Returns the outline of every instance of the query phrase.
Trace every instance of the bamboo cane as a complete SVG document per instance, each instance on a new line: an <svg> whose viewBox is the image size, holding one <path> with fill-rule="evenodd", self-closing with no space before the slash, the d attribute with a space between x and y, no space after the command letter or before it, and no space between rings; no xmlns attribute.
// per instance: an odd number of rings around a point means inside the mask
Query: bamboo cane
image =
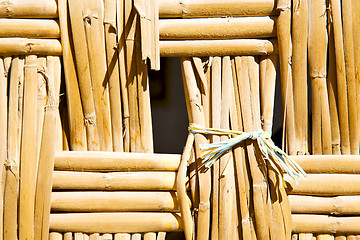
<svg viewBox="0 0 360 240"><path fill-rule="evenodd" d="M348 107L347 90L346 79L345 66L344 47L341 15L340 4L340 0L330 0L333 23L334 34L335 52L336 61L337 81L337 88L338 106L342 106L339 109L339 118L341 141L341 154L350 154L350 149L349 126Z"/></svg>
<svg viewBox="0 0 360 240"><path fill-rule="evenodd" d="M210 203L211 184L211 175L210 171L202 172L200 170L198 174L199 178L199 211L198 215L197 236L197 240L208 239L210 227ZM205 125L205 119L201 102L199 90L196 83L196 79L192 68L191 59L183 58L181 60L183 75L184 87L188 95L188 99L191 99L190 104L190 110L193 122L200 125ZM201 158L198 157L201 156L199 146L200 144L204 144L208 142L206 138L202 135L196 134L195 139L196 164L199 168L201 164Z"/></svg>
<svg viewBox="0 0 360 240"><path fill-rule="evenodd" d="M24 68L25 68L25 76L23 111L22 126L21 146L20 159L20 180L19 203L18 209L19 211L18 219L19 229L19 237L26 239L33 239L34 235L33 226L34 228L34 209L36 168L37 164L36 151L33 146L33 142L35 141L36 137L34 129L36 129L36 103L37 81L37 55L30 55L26 57Z"/></svg>
<svg viewBox="0 0 360 240"><path fill-rule="evenodd" d="M160 55L163 57L184 57L199 56L197 57L206 56L221 56L244 55L263 55L272 54L277 52L276 45L276 41L272 39L268 40L254 39L231 39L227 40L209 40L175 41L160 41Z"/></svg>
<svg viewBox="0 0 360 240"><path fill-rule="evenodd" d="M134 233L133 235L132 233L131 240L141 240L141 234L139 233Z"/></svg>
<svg viewBox="0 0 360 240"><path fill-rule="evenodd" d="M111 118L113 150L117 152L123 152L122 123L121 100L120 88L118 55L116 49L117 42L116 35L116 0L108 0L104 2L105 11L104 16L105 37L106 45L107 67L107 75L109 80L109 84L110 110Z"/></svg>
<svg viewBox="0 0 360 240"><path fill-rule="evenodd" d="M338 235L335 235L335 240L346 240L346 236L340 234L336 234Z"/></svg>
<svg viewBox="0 0 360 240"><path fill-rule="evenodd" d="M60 38L60 30L58 22L54 20L50 19L0 19L0 26L2 30L0 34L0 38L11 38L15 37L30 38Z"/></svg>
<svg viewBox="0 0 360 240"><path fill-rule="evenodd" d="M53 212L101 212L148 211L179 211L180 207L178 202L177 195L173 192L143 192L137 191L133 192L129 191L113 192L96 192L92 191L82 192L53 192L51 196L51 208ZM183 205L189 205L190 200L187 194L181 196ZM190 206L186 207L190 210Z"/></svg>
<svg viewBox="0 0 360 240"><path fill-rule="evenodd" d="M89 235L89 239L92 240L102 240L100 238L100 234L98 233L93 233Z"/></svg>
<svg viewBox="0 0 360 240"><path fill-rule="evenodd" d="M358 124L357 118L358 118L357 112L359 107L357 105L356 84L354 54L353 22L352 19L352 0L346 3L342 2L342 9L343 31L344 45L345 63L347 86L348 107L349 115L349 123L350 145L350 150L351 154L359 154Z"/></svg>
<svg viewBox="0 0 360 240"><path fill-rule="evenodd" d="M315 236L314 237L312 233L299 233L299 240L314 240Z"/></svg>
<svg viewBox="0 0 360 240"><path fill-rule="evenodd" d="M0 38L0 49L1 55L28 55L32 54L45 55L61 55L62 50L61 49L61 45L59 39L44 39L12 38Z"/></svg>
<svg viewBox="0 0 360 240"><path fill-rule="evenodd" d="M334 236L329 234L320 234L316 236L316 239L319 240L333 240L334 238Z"/></svg>
<svg viewBox="0 0 360 240"><path fill-rule="evenodd" d="M156 70L160 70L160 56L159 37L159 5L158 0L153 0L152 2L155 6L151 6L152 24L152 31L151 58L151 69Z"/></svg>
<svg viewBox="0 0 360 240"><path fill-rule="evenodd" d="M224 18L202 19L204 18L194 19L165 19L159 20L159 34L160 39L228 39L251 38L267 38L276 37L275 17L265 16L267 17L252 17L232 18L230 19Z"/></svg>
<svg viewBox="0 0 360 240"><path fill-rule="evenodd" d="M55 232L51 232L49 235L49 239L52 240L61 240L63 239L63 235L61 233Z"/></svg>
<svg viewBox="0 0 360 240"><path fill-rule="evenodd" d="M55 18L58 16L57 7L57 2L53 0L51 1L38 1L31 3L26 0L9 1L3 0L0 3L0 17L3 18L41 18Z"/></svg>
<svg viewBox="0 0 360 240"><path fill-rule="evenodd" d="M78 82L73 80L78 78L77 77L74 59L74 50L71 44L70 27L70 23L68 17L68 6L66 0L58 0L59 12L59 16L61 32L61 40L63 52L62 54L63 60L65 80L66 90L68 116L69 120L70 146L70 150L87 150L86 141L86 131L84 121L83 109L81 104L81 100Z"/></svg>
<svg viewBox="0 0 360 240"><path fill-rule="evenodd" d="M157 240L165 240L166 233L164 232L159 232L157 238Z"/></svg>
<svg viewBox="0 0 360 240"><path fill-rule="evenodd" d="M170 231L181 231L182 227L180 221L180 216L175 213L70 213L68 214L51 214L50 219L50 231L57 231L62 232L66 231L79 232L145 232Z"/></svg>
<svg viewBox="0 0 360 240"><path fill-rule="evenodd" d="M101 240L112 240L113 238L112 234L105 234L101 235Z"/></svg>
<svg viewBox="0 0 360 240"><path fill-rule="evenodd" d="M64 233L63 238L64 236L64 240L73 240L73 234L71 232L68 232Z"/></svg>
<svg viewBox="0 0 360 240"><path fill-rule="evenodd" d="M49 69L50 77L53 77L54 80L55 92L60 94L61 81L62 77L61 78L62 70L61 61L59 57L55 56L47 56L47 61L48 65L47 68ZM57 134L55 142L56 144L55 150L58 151L62 151L63 149L63 134L64 126L62 126L62 119L61 121L59 106L56 112L56 117L57 125L56 132ZM50 70L52 66L53 70Z"/></svg>
<svg viewBox="0 0 360 240"><path fill-rule="evenodd" d="M84 116L84 120L86 128L87 138L87 144L88 150L100 150L98 134L96 124L96 119L94 97L93 97L91 81L90 71L88 61L88 53L87 49L85 31L83 26L82 7L81 2L75 1L69 1L68 3L72 34L75 53L76 66L77 70L80 92L82 105L83 105Z"/></svg>
<svg viewBox="0 0 360 240"><path fill-rule="evenodd" d="M130 234L122 233L118 233L114 235L114 240L130 240L130 236L131 238Z"/></svg>
<svg viewBox="0 0 360 240"><path fill-rule="evenodd" d="M153 172L149 171L145 172L124 172L102 173L78 172L54 171L53 178L53 189L74 190L176 190L176 172Z"/></svg>
<svg viewBox="0 0 360 240"><path fill-rule="evenodd" d="M84 233L74 233L74 240L85 240L83 234Z"/></svg>
<svg viewBox="0 0 360 240"><path fill-rule="evenodd" d="M43 126L44 118L44 111L46 103L46 82L45 75L46 77L48 73L47 70L47 66L46 57L38 57L38 72L41 74L38 74L37 85L37 113L36 111L37 117L36 138L36 143L35 143L37 151L37 158L38 158L40 150Z"/></svg>
<svg viewBox="0 0 360 240"><path fill-rule="evenodd" d="M100 150L105 151L112 151L111 127L108 90L107 86L108 80L106 74L106 61L104 40L100 35L105 31L99 19L100 15L98 8L98 0L91 0L84 2L84 23L87 42L89 62L94 98L98 132L99 136Z"/></svg>
<svg viewBox="0 0 360 240"><path fill-rule="evenodd" d="M276 15L275 2L274 0L256 1L235 1L237 0L225 1L213 0L209 1L205 0L199 1L188 1L180 2L173 0L170 1L166 0L159 0L159 12L160 18L188 18L205 17L248 16L261 16Z"/></svg>

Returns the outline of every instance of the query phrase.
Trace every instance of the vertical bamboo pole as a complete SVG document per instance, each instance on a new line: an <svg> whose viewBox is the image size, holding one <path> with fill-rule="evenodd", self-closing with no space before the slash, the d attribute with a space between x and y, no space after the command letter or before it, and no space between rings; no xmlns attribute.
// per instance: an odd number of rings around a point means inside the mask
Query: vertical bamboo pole
<svg viewBox="0 0 360 240"><path fill-rule="evenodd" d="M84 240L83 233L74 233L74 240Z"/></svg>
<svg viewBox="0 0 360 240"><path fill-rule="evenodd" d="M100 240L100 234L98 233L93 233L89 235L89 239L92 240Z"/></svg>
<svg viewBox="0 0 360 240"><path fill-rule="evenodd" d="M156 240L156 233L151 232L149 233L145 233L144 236L144 240Z"/></svg>
<svg viewBox="0 0 360 240"><path fill-rule="evenodd" d="M49 240L61 240L63 239L63 235L61 233L55 232L51 232L49 235Z"/></svg>
<svg viewBox="0 0 360 240"><path fill-rule="evenodd" d="M46 65L46 57L38 57L38 72L41 74L38 74L37 87L37 119L36 138L37 156L39 155L41 140L43 126L44 116L44 110L46 102L46 82L44 76L46 73L47 66Z"/></svg>
<svg viewBox="0 0 360 240"><path fill-rule="evenodd" d="M166 233L164 232L159 232L157 238L157 240L165 240Z"/></svg>
<svg viewBox="0 0 360 240"><path fill-rule="evenodd" d="M70 25L67 1L65 0L58 0L58 7L59 15L62 50L62 54L64 69L67 103L67 108L69 121L70 145L70 149L74 151L87 150L86 141L86 131L84 121L83 108L81 102L79 87L77 75L75 66L74 51L73 47L70 43L71 41L70 30L69 32Z"/></svg>
<svg viewBox="0 0 360 240"><path fill-rule="evenodd" d="M360 128L359 124L360 120L360 107L359 109L360 103L360 45L359 41L356 40L360 38L360 28L355 26L356 27L353 27L353 40L354 48L355 68L356 89L356 93L357 99L356 97L357 105L357 121L358 125L357 128L358 140L358 144L360 141ZM357 23L360 22L360 2L355 0L353 0L352 3L353 26Z"/></svg>
<svg viewBox="0 0 360 240"><path fill-rule="evenodd" d="M352 11L352 1L342 1L343 23L343 31L344 45L346 77L347 83L348 106L349 116L349 122L350 150L351 154L359 154L358 128L357 115L358 108L357 104L356 87L355 69L354 54L353 30Z"/></svg>
<svg viewBox="0 0 360 240"><path fill-rule="evenodd" d="M199 174L199 199L200 197L199 206L197 232L197 240L204 240L209 238L210 222L210 205L211 183L211 175L210 171L201 171L197 174ZM182 58L181 62L183 73L184 87L188 94L188 98L191 99L190 104L190 109L193 122L194 123L204 126L205 122L201 101L201 97L196 81L192 66L191 59L186 58ZM196 158L197 166L201 166L201 158L198 156L201 156L199 145L201 144L205 144L208 142L204 135L199 134L195 134L195 146Z"/></svg>
<svg viewBox="0 0 360 240"><path fill-rule="evenodd" d="M107 67L107 73L109 81L109 88L110 106L112 133L113 151L123 151L122 124L121 98L120 87L119 62L116 46L117 48L116 29L116 0L107 0L103 2L105 11L104 16L105 35L106 45Z"/></svg>
<svg viewBox="0 0 360 240"><path fill-rule="evenodd" d="M141 234L139 233L134 233L133 235L132 233L131 240L141 240Z"/></svg>
<svg viewBox="0 0 360 240"><path fill-rule="evenodd" d="M341 15L340 0L330 0L331 6L331 10L333 22L334 35L335 51L336 64L337 78L337 93L338 101L339 111L339 118L341 141L341 154L350 154L350 147L349 128L348 105L347 90L346 79L345 66L344 47Z"/></svg>
<svg viewBox="0 0 360 240"><path fill-rule="evenodd" d="M34 209L35 191L36 169L37 163L36 152L36 148L34 149L33 144L36 140L36 110L37 88L37 55L28 55L25 60L24 98L23 111L21 145L20 160L20 181L19 204L19 218L18 222L19 226L19 239L34 239Z"/></svg>
<svg viewBox="0 0 360 240"><path fill-rule="evenodd" d="M91 79L90 70L88 62L88 52L87 48L85 32L83 22L82 9L83 9L81 1L68 1L69 11L73 41L74 49L76 54L75 55L76 66L80 91L82 106L83 104L85 127L86 125L87 144L88 150L100 150L98 132L96 125L96 119L94 97L92 91L92 86Z"/></svg>
<svg viewBox="0 0 360 240"><path fill-rule="evenodd" d="M69 232L66 232L66 234L65 232L63 236L64 240L73 240L73 233Z"/></svg>
<svg viewBox="0 0 360 240"><path fill-rule="evenodd" d="M117 233L116 235L115 233L114 240L130 240L131 236L130 234L124 233Z"/></svg>
<svg viewBox="0 0 360 240"><path fill-rule="evenodd" d="M104 30L102 23L99 19L101 14L98 8L98 0L90 0L84 2L84 23L86 35L88 51L89 63L91 75L93 90L95 104L95 108L97 120L97 125L100 143L100 150L105 151L112 151L111 127L110 120L109 98L107 85L108 83L108 79L106 75L106 60L104 39L101 37Z"/></svg>

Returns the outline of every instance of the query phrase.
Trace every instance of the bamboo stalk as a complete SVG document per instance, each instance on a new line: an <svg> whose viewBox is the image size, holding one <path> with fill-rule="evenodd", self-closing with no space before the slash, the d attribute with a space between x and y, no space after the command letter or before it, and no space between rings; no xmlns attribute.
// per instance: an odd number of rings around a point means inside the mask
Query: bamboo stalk
<svg viewBox="0 0 360 240"><path fill-rule="evenodd" d="M112 234L105 234L101 235L101 240L112 240L113 238Z"/></svg>
<svg viewBox="0 0 360 240"><path fill-rule="evenodd" d="M74 233L74 240L85 240L83 234L84 233Z"/></svg>
<svg viewBox="0 0 360 240"><path fill-rule="evenodd" d="M0 34L0 38L11 38L15 37L30 38L60 38L60 29L59 24L56 20L48 19L0 19L0 26L2 30Z"/></svg>
<svg viewBox="0 0 360 240"><path fill-rule="evenodd" d="M244 16L261 16L276 15L275 2L274 0L250 1L235 1L237 0L225 1L213 0L209 1L205 0L189 1L180 2L173 0L159 0L159 14L160 18L188 18L205 17Z"/></svg>
<svg viewBox="0 0 360 240"><path fill-rule="evenodd" d="M7 140L8 142L7 129L8 107L7 103L8 101L7 91L8 87L8 82L6 70L4 64L4 59L0 58L0 101L1 101L0 106L0 123L3 127L0 131L0 145L1 143L0 150L0 177L1 181L0 200L0 217L2 218L0 221L0 235L3 235L3 206L5 185L5 181L4 177L6 176L5 167L7 160Z"/></svg>
<svg viewBox="0 0 360 240"><path fill-rule="evenodd" d="M107 84L108 83L108 79L106 75L106 60L104 39L100 37L104 30L99 18L100 14L98 10L98 0L86 1L84 5L84 23L87 42L89 62L95 106L95 108L99 138L100 150L105 151L112 151L111 127L110 118L109 100Z"/></svg>
<svg viewBox="0 0 360 240"><path fill-rule="evenodd" d="M86 38L83 23L82 10L82 6L81 2L75 1L69 1L68 3L71 26L75 56L81 100L83 106L84 116L84 120L86 128L87 140L87 146L88 150L100 150L98 132L96 125L96 118L94 98L93 96L89 64L88 63L88 53L87 49Z"/></svg>
<svg viewBox="0 0 360 240"><path fill-rule="evenodd" d="M124 172L102 173L78 172L54 171L53 178L53 189L80 190L80 189L85 190L176 190L176 172L153 172L149 171L145 172Z"/></svg>
<svg viewBox="0 0 360 240"><path fill-rule="evenodd" d="M267 38L276 37L276 27L275 25L276 17L265 16L267 17L253 17L231 18L230 19L224 18L219 18L205 19L201 18L197 19L165 19L159 20L159 34L160 39L227 39L252 38Z"/></svg>
<svg viewBox="0 0 360 240"><path fill-rule="evenodd" d="M146 191L140 192L141 191L102 192L96 192L92 191L82 192L76 191L78 192L53 192L51 196L51 206L52 212L122 212L127 211L131 212L142 211L156 211L160 212L165 211L179 211L180 207L175 192L150 192ZM190 201L188 195L183 195L182 200L184 204L189 205Z"/></svg>
<svg viewBox="0 0 360 240"><path fill-rule="evenodd" d="M166 233L164 232L159 232L157 238L157 240L165 240Z"/></svg>
<svg viewBox="0 0 360 240"><path fill-rule="evenodd" d="M152 2L155 6L151 6L152 28L152 37L151 42L152 40L151 49L151 69L156 70L160 70L160 56L159 37L159 5L158 0L153 0Z"/></svg>
<svg viewBox="0 0 360 240"><path fill-rule="evenodd" d="M19 203L18 209L19 213L18 217L19 231L19 238L29 239L33 239L34 235L33 226L34 228L34 211L35 189L37 158L36 149L34 149L33 144L36 138L34 129L36 129L36 103L37 81L37 55L30 55L25 58L24 93L23 113L22 124L21 148L20 157L20 180Z"/></svg>
<svg viewBox="0 0 360 240"><path fill-rule="evenodd" d="M45 76L49 75L48 74L46 57L38 57L38 72L41 74L38 74L37 85L37 112L36 110L37 117L36 138L35 147L36 145L37 159L39 155L41 142L43 126L44 118L44 110L45 108L47 95L46 90L46 81Z"/></svg>
<svg viewBox="0 0 360 240"><path fill-rule="evenodd" d="M126 233L117 233L116 235L115 233L114 240L130 240L131 235Z"/></svg>
<svg viewBox="0 0 360 240"><path fill-rule="evenodd" d="M179 167L181 155L177 154L160 154L138 153L120 153L110 152L72 151L70 152L57 152L55 156L55 169L60 170L87 171L139 171L150 170L154 171L158 170L167 171L176 171Z"/></svg>
<svg viewBox="0 0 360 240"><path fill-rule="evenodd" d="M61 233L55 232L51 232L49 235L49 240L61 240L63 239L63 235Z"/></svg>
<svg viewBox="0 0 360 240"><path fill-rule="evenodd" d="M335 234L334 233L358 234L359 230L358 226L360 219L359 217L333 217L325 215L319 215L297 214L292 215L293 223L293 232L300 232L325 233Z"/></svg>
<svg viewBox="0 0 360 240"><path fill-rule="evenodd" d="M351 154L359 154L359 150L358 125L358 117L357 113L359 110L359 106L357 106L356 84L354 54L354 47L353 28L352 13L352 1L348 1L346 4L342 1L342 7L343 33L344 43L345 65L347 85L348 108L349 114L349 123L350 145L350 150Z"/></svg>
<svg viewBox="0 0 360 240"><path fill-rule="evenodd" d="M58 16L57 7L57 2L54 0L49 1L45 0L33 2L31 3L26 0L20 0L12 1L0 0L0 17L3 18L55 18Z"/></svg>
<svg viewBox="0 0 360 240"><path fill-rule="evenodd" d="M73 238L73 234L70 232L66 232L65 234L64 232L63 238L64 236L64 240L72 240Z"/></svg>
<svg viewBox="0 0 360 240"><path fill-rule="evenodd" d="M78 81L73 81L73 79L77 79L77 75L75 65L74 52L73 45L71 45L70 24L68 12L68 6L66 0L58 0L59 12L59 16L61 32L61 40L63 52L62 54L63 60L65 80L66 90L68 117L69 119L70 147L72 151L87 150L86 141L86 131L84 121L83 109L81 104L81 100L79 88Z"/></svg>
<svg viewBox="0 0 360 240"><path fill-rule="evenodd" d="M93 233L89 235L89 240L100 240L100 234L98 233Z"/></svg>
<svg viewBox="0 0 360 240"><path fill-rule="evenodd" d="M350 154L350 148L349 127L348 106L347 91L346 78L345 67L344 46L342 28L340 4L340 0L330 0L333 23L334 34L335 52L336 61L337 81L337 88L338 106L342 106L339 109L339 121L340 125L341 145L341 154Z"/></svg>
<svg viewBox="0 0 360 240"><path fill-rule="evenodd" d="M359 215L360 211L359 204L360 200L360 196L346 196L324 197L310 196L290 195L289 198L291 206L291 213L311 214L346 215L352 215L354 216Z"/></svg>
<svg viewBox="0 0 360 240"><path fill-rule="evenodd" d="M111 118L113 150L117 152L123 152L122 123L121 98L120 90L119 71L118 55L116 49L117 44L116 33L116 0L108 0L104 2L105 11L104 16L105 37L106 45L107 67L107 74L109 81L108 86L109 84L110 110Z"/></svg>
<svg viewBox="0 0 360 240"><path fill-rule="evenodd" d="M33 54L42 55L61 55L62 51L60 41L57 39L41 39L19 38L0 38L0 49L1 55L29 55Z"/></svg>
<svg viewBox="0 0 360 240"><path fill-rule="evenodd" d="M181 231L182 227L180 221L180 216L175 213L82 213L71 213L67 214L51 214L50 219L50 231L57 231L62 232L66 231L79 232L145 232L170 231Z"/></svg>
<svg viewBox="0 0 360 240"><path fill-rule="evenodd" d="M131 240L141 240L141 234L139 233L134 233L133 235L132 233Z"/></svg>
<svg viewBox="0 0 360 240"><path fill-rule="evenodd" d="M312 233L299 233L299 240L314 240L315 236L314 237Z"/></svg>
<svg viewBox="0 0 360 240"><path fill-rule="evenodd" d="M220 56L243 55L266 55L276 53L277 51L276 41L272 39L268 40L250 39L230 39L228 40L203 40L181 41L160 41L160 55L163 57L188 57L195 56L199 57L204 56Z"/></svg>
<svg viewBox="0 0 360 240"><path fill-rule="evenodd" d="M295 183L289 183L290 185L289 193L293 194L306 195L357 195L360 193L360 189L357 184L360 182L360 179L357 174L308 174L305 180L304 178L297 186ZM285 181L292 182L287 175L285 175Z"/></svg>

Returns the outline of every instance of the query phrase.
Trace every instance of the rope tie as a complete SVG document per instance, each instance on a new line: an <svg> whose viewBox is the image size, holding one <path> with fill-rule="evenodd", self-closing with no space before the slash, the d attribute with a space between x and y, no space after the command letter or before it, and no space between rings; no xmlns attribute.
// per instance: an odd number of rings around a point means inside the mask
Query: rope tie
<svg viewBox="0 0 360 240"><path fill-rule="evenodd" d="M228 130L212 128L207 128L194 124L190 124L189 131L194 134L215 135L222 135L233 136L226 140L209 144L200 145L200 149L202 153L201 158L203 158L203 163L206 169L211 167L217 159L233 147L246 140L256 141L263 156L279 174L281 176L284 171L288 173L290 177L294 179L296 183L298 183L297 179L300 177L306 177L306 174L302 168L294 161L281 149L276 146L271 139L271 132L261 130L257 130L249 133L240 131Z"/></svg>

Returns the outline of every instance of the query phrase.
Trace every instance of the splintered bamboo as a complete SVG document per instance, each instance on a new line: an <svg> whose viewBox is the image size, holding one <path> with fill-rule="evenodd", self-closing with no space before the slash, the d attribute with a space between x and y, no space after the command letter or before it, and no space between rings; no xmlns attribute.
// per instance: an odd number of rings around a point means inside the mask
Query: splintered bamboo
<svg viewBox="0 0 360 240"><path fill-rule="evenodd" d="M7 97L7 87L8 89L7 83L8 81L4 67L4 63L3 58L0 58L0 100L1 101L0 108L0 123L2 127L0 131L0 159L1 168L0 166L0 178L2 181L1 185L0 200L0 217L2 218L0 221L1 226L0 229L0 234L3 234L3 207L4 195L5 181L3 181L3 176L5 176L5 167L7 156L7 127L6 129L7 123L8 112L7 105L8 100Z"/></svg>
<svg viewBox="0 0 360 240"><path fill-rule="evenodd" d="M159 35L160 39L224 39L247 38L268 38L276 36L276 27L275 25L276 17L271 17L268 16L264 17L253 17L231 18L230 19L224 18L202 19L204 18L196 19L165 19L159 20Z"/></svg>
<svg viewBox="0 0 360 240"><path fill-rule="evenodd" d="M60 38L60 29L59 24L57 21L50 19L0 19L0 27L2 30L0 34L0 38L11 38L15 37L32 38Z"/></svg>
<svg viewBox="0 0 360 240"><path fill-rule="evenodd" d="M59 16L61 32L62 54L64 70L66 90L67 106L67 110L68 118L70 138L69 145L70 143L70 149L74 151L85 150L87 149L86 144L86 131L84 122L83 107L82 109L80 94L78 81L74 81L77 77L75 65L74 52L73 46L71 45L70 26L67 1L65 0L58 0L59 12Z"/></svg>
<svg viewBox="0 0 360 240"><path fill-rule="evenodd" d="M68 1L69 11L71 26L73 40L73 44L75 52L75 56L81 100L83 108L84 114L84 120L86 128L87 142L87 146L88 150L100 150L96 119L94 97L92 91L92 86L91 79L90 70L88 62L88 55L85 32L83 24L82 5L80 1Z"/></svg>
<svg viewBox="0 0 360 240"><path fill-rule="evenodd" d="M220 56L243 55L266 55L276 53L277 49L277 44L276 40L272 39L268 40L254 39L231 39L227 40L209 40L175 41L160 41L160 55L163 57L182 57L199 56L197 57L206 56Z"/></svg>
<svg viewBox="0 0 360 240"><path fill-rule="evenodd" d="M57 39L42 39L20 38L0 38L0 49L1 55L27 55L31 54L46 55L62 55L61 42Z"/></svg>
<svg viewBox="0 0 360 240"><path fill-rule="evenodd" d="M184 18L207 17L222 17L249 16L261 16L276 15L275 2L274 0L258 0L254 1L248 0L244 0L240 1L236 0L190 0L181 2L174 0L159 0L159 14L160 18Z"/></svg>
<svg viewBox="0 0 360 240"><path fill-rule="evenodd" d="M100 152L83 151L79 152L73 151L69 152L63 151L65 152L57 152L55 156L55 170L92 171L145 171L147 170L154 171L158 170L163 171L176 171L179 167L181 155L177 154L160 154L138 153L130 153Z"/></svg>
<svg viewBox="0 0 360 240"><path fill-rule="evenodd" d="M24 239L34 239L34 214L35 192L36 169L37 163L37 158L36 149L33 145L36 139L36 105L37 95L36 97L37 89L37 55L30 55L25 58L24 72L25 70L24 89L24 98L23 109L22 128L20 162L20 180L19 203L18 209L19 213L18 217L19 231L19 238Z"/></svg>
<svg viewBox="0 0 360 240"><path fill-rule="evenodd" d="M123 144L122 131L123 125L122 121L121 100L120 90L118 54L116 49L117 45L116 32L116 0L108 0L104 2L104 19L105 37L106 45L107 67L107 76L109 80L109 87L110 106L112 133L113 150L117 152L123 152Z"/></svg>
<svg viewBox="0 0 360 240"><path fill-rule="evenodd" d="M26 0L18 0L14 1L2 0L0 2L0 17L3 18L55 18L58 16L57 7L57 0L39 0L34 2L30 2Z"/></svg>
<svg viewBox="0 0 360 240"><path fill-rule="evenodd" d="M312 104L312 154L332 154L331 139L331 131L330 116L326 80L327 51L328 43L326 27L327 23L326 16L327 18L325 1L321 0L314 1L311 1L309 7L310 11L309 22L309 42L308 46L309 52L309 74L311 78Z"/></svg>
<svg viewBox="0 0 360 240"><path fill-rule="evenodd" d="M53 192L51 198L51 208L53 212L123 212L127 211L131 212L140 211L179 211L179 205L176 193L174 192L164 192L160 191L156 192L144 191L143 192L137 191L106 192L88 191L86 192ZM188 209L190 210L189 203L190 199L187 195L183 195L181 201L186 204ZM185 183L183 183L184 187Z"/></svg>
<svg viewBox="0 0 360 240"><path fill-rule="evenodd" d="M74 190L150 190L176 190L176 172L159 172L161 171L153 172L149 171L143 172L124 172L102 173L78 172L54 171L53 178L53 189Z"/></svg>
<svg viewBox="0 0 360 240"><path fill-rule="evenodd" d="M78 232L142 232L165 231L181 231L182 227L180 221L180 216L175 213L70 213L68 214L51 214L50 219L50 231L57 231L61 232L65 231Z"/></svg>

